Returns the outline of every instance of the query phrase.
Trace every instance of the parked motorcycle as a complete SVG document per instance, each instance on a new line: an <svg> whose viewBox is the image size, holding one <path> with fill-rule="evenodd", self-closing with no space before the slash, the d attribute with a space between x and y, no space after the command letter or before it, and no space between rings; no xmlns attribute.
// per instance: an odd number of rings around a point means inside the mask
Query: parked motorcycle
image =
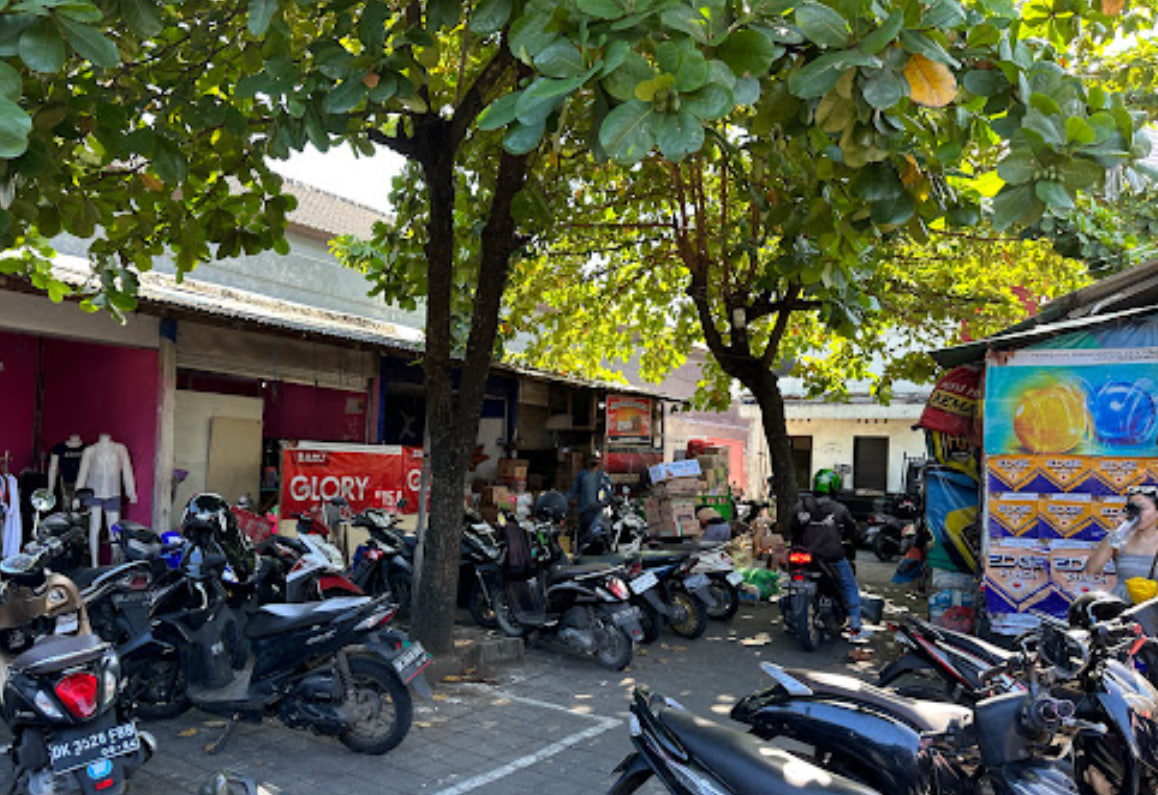
<svg viewBox="0 0 1158 795"><path fill-rule="evenodd" d="M692 640L703 635L707 627L708 615L706 602L709 580L706 575L692 573L698 560L691 552L649 552L623 556L582 557L582 562L588 564L600 563L624 567L624 576L632 593L631 602L640 612L644 643L651 643L658 639L662 626L667 625L675 634Z"/></svg>
<svg viewBox="0 0 1158 795"><path fill-rule="evenodd" d="M477 624L488 629L498 628L494 605L494 594L502 588L502 569L505 550L490 524L486 522L479 516L468 513L465 517L460 544L459 588L465 599L468 610Z"/></svg>
<svg viewBox="0 0 1158 795"><path fill-rule="evenodd" d="M292 537L274 534L257 545L258 554L276 563L277 575L270 578L270 587L262 599L263 602L276 601L297 602L316 601L336 596L356 596L365 595L364 591L346 577L340 551L318 535L308 534Z"/></svg>
<svg viewBox="0 0 1158 795"><path fill-rule="evenodd" d="M373 595L390 594L397 604L402 615L408 614L413 592L414 558L417 539L402 532L398 527L400 516L377 509L369 509L351 519L352 526L361 528L369 532L369 539L356 548L353 561L348 572L348 579L366 593ZM405 506L404 500L399 503L399 509Z"/></svg>
<svg viewBox="0 0 1158 795"><path fill-rule="evenodd" d="M496 618L503 632L514 637L523 637L533 630L560 643L570 651L594 657L599 664L611 670L621 670L631 662L634 641L643 639L638 610L630 604L630 591L623 579L623 568L602 563L572 565L552 563L553 553L541 548L544 543L557 546L557 525L566 515L566 502L560 493L558 502L541 496L535 512L540 516L539 531L548 537L546 541L537 541L538 551L533 551L528 532L512 520L505 525L507 554L505 562L503 588L493 595Z"/></svg>
<svg viewBox="0 0 1158 795"><path fill-rule="evenodd" d="M119 698L120 668L116 652L92 633L84 603L75 585L67 577L45 570L48 561L61 554L65 541L51 537L42 544L30 543L25 552L0 562L0 663L5 668L1 712L12 733L13 782L10 791L22 795L46 795L63 791L120 795L125 791L126 779L148 759L156 745L150 734L138 731ZM54 498L47 490L38 490L32 501L44 505Z"/></svg>

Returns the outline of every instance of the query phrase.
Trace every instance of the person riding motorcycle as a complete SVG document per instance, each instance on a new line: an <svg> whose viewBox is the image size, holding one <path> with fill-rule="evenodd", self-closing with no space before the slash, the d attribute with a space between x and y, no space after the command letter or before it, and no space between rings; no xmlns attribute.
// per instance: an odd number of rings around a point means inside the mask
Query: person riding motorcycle
<svg viewBox="0 0 1158 795"><path fill-rule="evenodd" d="M849 640L854 643L866 641L872 632L862 625L859 588L845 549L845 542L851 543L857 531L856 523L847 507L836 500L834 495L840 492L842 483L840 474L830 469L821 469L814 476L812 493L802 495L797 505L792 528L794 545L805 548L818 558L833 565L838 577L848 610L850 635Z"/></svg>

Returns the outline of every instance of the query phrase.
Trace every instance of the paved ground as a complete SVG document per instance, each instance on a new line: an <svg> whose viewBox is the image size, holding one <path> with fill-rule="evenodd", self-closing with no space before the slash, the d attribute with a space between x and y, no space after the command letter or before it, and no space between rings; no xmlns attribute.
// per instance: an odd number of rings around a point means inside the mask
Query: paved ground
<svg viewBox="0 0 1158 795"><path fill-rule="evenodd" d="M513 795L586 795L606 791L613 780L612 769L631 750L626 721L631 687L643 683L679 701L693 711L725 721L733 701L765 684L757 663L768 659L792 666L844 671L868 677L890 656L891 639L881 632L874 640L872 661L851 662L845 641L831 641L815 653L805 654L780 630L778 610L767 604L743 607L729 625L713 622L704 638L689 643L665 632L658 643L640 650L628 671L613 674L588 661L532 644L521 663L503 665L489 682L440 681L433 701L418 702L414 728L401 746L383 757L360 756L349 752L335 740L290 730L273 723L241 727L222 755L206 757L202 746L219 734L221 722L196 711L173 721L147 725L160 742L159 753L132 781L133 792L154 795L194 795L214 769L232 769L255 777L273 794L402 795L416 793L435 795ZM893 568L861 560L861 580L869 584L886 582ZM906 592L890 591L890 611L915 603ZM646 793L664 792L652 783Z"/></svg>

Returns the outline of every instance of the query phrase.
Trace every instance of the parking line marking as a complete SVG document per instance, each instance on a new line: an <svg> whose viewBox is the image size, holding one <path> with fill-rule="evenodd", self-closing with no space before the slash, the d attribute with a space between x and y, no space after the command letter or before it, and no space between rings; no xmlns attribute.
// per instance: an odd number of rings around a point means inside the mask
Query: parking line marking
<svg viewBox="0 0 1158 795"><path fill-rule="evenodd" d="M494 693L498 697L540 708L563 712L575 717L595 721L596 725L552 743L533 753L518 758L495 769L466 780L448 788L437 791L432 795L461 795L501 779L518 771L532 766L563 751L579 742L596 737L621 725L623 720L601 716L578 714L565 706L498 691Z"/></svg>

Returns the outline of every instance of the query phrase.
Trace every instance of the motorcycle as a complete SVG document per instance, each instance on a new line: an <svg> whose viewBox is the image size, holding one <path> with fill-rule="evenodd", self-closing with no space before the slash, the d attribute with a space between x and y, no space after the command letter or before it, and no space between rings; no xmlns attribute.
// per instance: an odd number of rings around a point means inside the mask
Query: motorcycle
<svg viewBox="0 0 1158 795"><path fill-rule="evenodd" d="M353 561L347 575L350 581L368 595L391 594L397 604L402 615L408 614L412 597L414 568L414 557L417 540L414 536L403 533L397 527L401 517L378 509L369 509L351 519L352 526L361 528L369 532L369 539L356 548ZM399 502L399 508L405 507L405 499Z"/></svg>
<svg viewBox="0 0 1158 795"><path fill-rule="evenodd" d="M459 584L460 594L464 593L467 607L476 624L488 629L499 628L494 609L494 595L502 586L502 569L504 549L490 524L477 515L466 514L460 544Z"/></svg>
<svg viewBox="0 0 1158 795"><path fill-rule="evenodd" d="M503 587L493 594L495 617L504 634L514 637L526 637L533 629L560 643L570 651L594 657L599 664L611 670L623 670L633 657L633 642L643 638L638 609L630 604L630 590L622 578L624 568L602 563L571 565L551 562L556 558L544 545L557 548L557 530L552 517L538 525L537 551L532 550L528 532L516 522L510 521L505 526L507 553L504 563Z"/></svg>
<svg viewBox="0 0 1158 795"><path fill-rule="evenodd" d="M848 616L847 608L838 576L833 565L816 557L808 551L794 547L788 554L787 581L779 604L785 631L795 636L803 651L814 651L826 637L838 637Z"/></svg>
<svg viewBox="0 0 1158 795"><path fill-rule="evenodd" d="M51 538L40 544L32 542L24 552L0 562L0 661L5 671L0 712L13 733L11 754L15 769L11 792L21 795L49 795L66 792L123 794L127 778L149 759L156 745L150 734L138 731L120 698L120 667L116 653L92 632L85 606L75 585L67 577L45 570L48 561L61 554L68 539ZM46 489L33 494L33 503L50 511L53 497Z"/></svg>
<svg viewBox="0 0 1158 795"><path fill-rule="evenodd" d="M731 716L751 726L751 732L762 739L789 738L812 747L814 757L828 769L881 791L920 795L927 793L1080 793L1086 795L1152 792L1158 782L1156 707L1158 691L1125 661L1150 642L1133 623L1120 622L1085 631L1047 620L1017 655L985 673L986 684L1017 674L1019 686L979 700L970 707L908 699L848 677L784 670L767 663L763 666L776 685L739 701ZM1072 765L1058 754L1055 735L1065 730L1072 748Z"/></svg>
<svg viewBox="0 0 1158 795"><path fill-rule="evenodd" d="M689 639L699 638L706 631L708 617L706 600L712 598L706 593L709 582L707 575L692 573L698 560L691 552L649 552L626 556L581 557L582 562L590 564L599 563L624 567L624 575L632 594L630 601L640 611L643 634L642 643L649 644L658 639L662 627L665 623L676 635Z"/></svg>
<svg viewBox="0 0 1158 795"><path fill-rule="evenodd" d="M316 601L336 596L364 596L364 591L346 577L340 551L317 534L304 534L295 538L274 534L257 545L258 555L276 561L278 574L270 579L271 586L261 601L276 601L297 602Z"/></svg>

